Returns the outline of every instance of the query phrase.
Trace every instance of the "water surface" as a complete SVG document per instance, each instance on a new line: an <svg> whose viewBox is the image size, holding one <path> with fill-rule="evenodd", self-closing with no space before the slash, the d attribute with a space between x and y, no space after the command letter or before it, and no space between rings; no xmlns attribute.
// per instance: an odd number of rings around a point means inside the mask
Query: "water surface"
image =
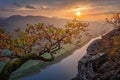
<svg viewBox="0 0 120 80"><path fill-rule="evenodd" d="M81 57L85 55L87 47L91 44L90 43L96 39L98 39L101 37L96 37L98 38L95 38L91 40L86 44L84 46L77 50L71 55L64 59L60 62L52 65L38 73L34 74L35 75L25 77L20 79L21 80L70 80L76 76L77 72L78 61L82 58Z"/></svg>

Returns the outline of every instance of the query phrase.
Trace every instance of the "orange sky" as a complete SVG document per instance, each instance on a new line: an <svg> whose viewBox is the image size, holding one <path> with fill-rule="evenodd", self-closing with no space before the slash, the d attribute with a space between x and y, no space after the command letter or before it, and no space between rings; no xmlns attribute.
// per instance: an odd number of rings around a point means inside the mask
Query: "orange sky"
<svg viewBox="0 0 120 80"><path fill-rule="evenodd" d="M71 19L74 19L72 18L76 17L82 20L103 20L111 14L116 13L120 13L120 0L0 0L0 17L7 17L13 15L21 15L25 16L28 15L39 16L56 17ZM80 16L76 16L76 12L80 12L81 14Z"/></svg>

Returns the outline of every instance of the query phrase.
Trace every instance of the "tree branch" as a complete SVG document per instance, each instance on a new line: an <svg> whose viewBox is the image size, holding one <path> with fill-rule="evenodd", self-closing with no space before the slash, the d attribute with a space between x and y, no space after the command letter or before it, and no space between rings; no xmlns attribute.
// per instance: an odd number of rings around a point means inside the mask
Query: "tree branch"
<svg viewBox="0 0 120 80"><path fill-rule="evenodd" d="M30 59L35 60L41 60L47 62L45 61L49 62L50 60L50 62L54 60L54 58L52 55L51 58L45 58L41 56L35 55L37 54L31 54L33 53L29 54L31 53L27 54L23 55L25 56L20 57L13 61L11 60L9 61L0 73L0 80L8 80L10 76L12 73L13 72L16 70L23 64L29 60L32 60Z"/></svg>

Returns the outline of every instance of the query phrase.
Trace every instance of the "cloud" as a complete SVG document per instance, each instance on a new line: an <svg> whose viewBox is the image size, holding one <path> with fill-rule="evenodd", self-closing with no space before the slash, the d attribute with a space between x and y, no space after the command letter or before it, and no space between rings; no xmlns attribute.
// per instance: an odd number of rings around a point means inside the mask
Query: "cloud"
<svg viewBox="0 0 120 80"><path fill-rule="evenodd" d="M22 5L18 3L14 3L12 4L18 7L22 7Z"/></svg>
<svg viewBox="0 0 120 80"><path fill-rule="evenodd" d="M84 16L84 14L87 15L95 15L110 14L120 12L120 0L10 0L12 1L6 0L0 0L0 11L4 11L2 12L6 14L5 15L3 14L4 16L9 15L8 11L9 13L11 10L11 14L18 14L18 13L23 15L27 14L36 15L43 15L48 16L48 12L50 17L54 15L58 16L63 17L67 15L69 16L67 17L74 15L74 14L76 11L80 11ZM1 17L1 13L0 15Z"/></svg>
<svg viewBox="0 0 120 80"><path fill-rule="evenodd" d="M13 3L13 5L15 5L17 7L24 7L30 9L37 9L35 7L31 5L27 5L25 4L21 5L20 3Z"/></svg>
<svg viewBox="0 0 120 80"><path fill-rule="evenodd" d="M91 15L95 16L96 15L103 15L114 14L119 13L120 15L120 12L118 11L110 12L112 11L108 12L103 12L93 13L89 14L89 13L85 15Z"/></svg>
<svg viewBox="0 0 120 80"><path fill-rule="evenodd" d="M6 9L2 8L4 9L0 9L0 11L12 11L10 9Z"/></svg>
<svg viewBox="0 0 120 80"><path fill-rule="evenodd" d="M47 6L41 6L40 8L43 10L48 10L50 8Z"/></svg>
<svg viewBox="0 0 120 80"><path fill-rule="evenodd" d="M26 5L25 7L29 9L37 9L35 7L30 5Z"/></svg>
<svg viewBox="0 0 120 80"><path fill-rule="evenodd" d="M9 5L7 6L3 6L1 7L0 5L0 11L3 12L13 12L17 9L14 7Z"/></svg>

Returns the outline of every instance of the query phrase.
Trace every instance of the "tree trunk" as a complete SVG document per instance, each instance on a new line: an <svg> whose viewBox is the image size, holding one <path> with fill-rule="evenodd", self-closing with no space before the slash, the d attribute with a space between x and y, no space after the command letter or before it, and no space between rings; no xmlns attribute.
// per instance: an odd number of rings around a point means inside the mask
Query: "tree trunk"
<svg viewBox="0 0 120 80"><path fill-rule="evenodd" d="M31 54L33 53L29 54L26 54L23 56L19 58L17 58L17 59L12 61L12 60L8 62L1 72L0 75L0 80L8 80L10 76L12 73L13 72L16 70L23 64L29 60L32 60L30 59L34 60L38 60L47 61L48 62L49 61L53 61L54 59L53 58L47 59L41 56L39 56L35 54Z"/></svg>

